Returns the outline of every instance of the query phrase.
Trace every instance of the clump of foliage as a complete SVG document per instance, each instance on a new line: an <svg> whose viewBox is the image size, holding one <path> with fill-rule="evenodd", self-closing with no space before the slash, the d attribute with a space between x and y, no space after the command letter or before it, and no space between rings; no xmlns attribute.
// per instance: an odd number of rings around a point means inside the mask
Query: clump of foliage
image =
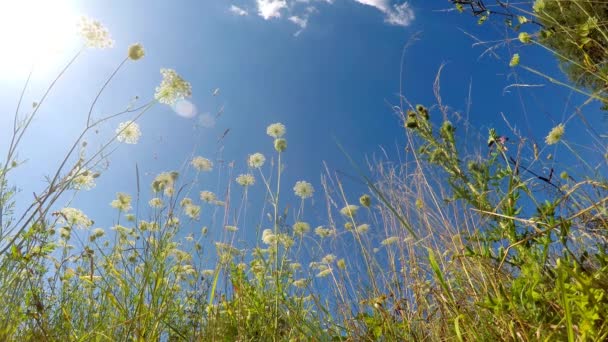
<svg viewBox="0 0 608 342"><path fill-rule="evenodd" d="M536 0L529 3L521 3L513 4L497 0L490 5L481 0L450 0L460 12L469 11L478 18L478 23L482 24L491 17L504 19L506 25L518 33L519 40L525 44L535 43L553 52L558 60L563 71L578 91L586 90L585 94L602 102L605 110L608 103L608 23L608 4L602 1L580 0ZM529 70L544 77L551 81L556 81L535 70ZM512 67L520 63L512 63ZM516 58L519 62L519 53Z"/></svg>

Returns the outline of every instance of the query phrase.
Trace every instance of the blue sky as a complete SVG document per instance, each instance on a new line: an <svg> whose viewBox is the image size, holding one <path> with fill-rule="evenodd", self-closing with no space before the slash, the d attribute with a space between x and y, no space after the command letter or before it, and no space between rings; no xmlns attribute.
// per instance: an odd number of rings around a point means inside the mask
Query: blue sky
<svg viewBox="0 0 608 342"><path fill-rule="evenodd" d="M307 180L317 188L313 210L307 210L312 227L324 223L325 204L322 199L320 179L324 160L332 172L356 173L337 146L338 140L362 167L366 157L381 156L383 147L393 162L402 157L405 140L402 127L391 107L399 104L401 54L404 44L419 32L419 40L406 51L403 67L403 94L415 104L434 105L433 84L438 68L446 62L441 79L442 102L469 118L473 133L482 135L479 141L469 136L468 147L483 153L488 128L495 126L500 133L509 129L501 114L524 135L544 148L543 138L551 128L572 115L574 106L583 103L580 97L518 69L508 68L511 53L520 52L523 63L563 80L553 57L538 47L523 47L517 40L496 49L497 56L483 55L485 47L470 47L474 41L465 31L483 40L504 40L504 27L498 18L481 27L468 15L441 11L450 8L448 1L326 0L154 1L66 1L71 11L100 20L109 30L116 44L112 50L87 50L60 81L27 134L19 156L27 162L14 174L25 199L42 186L45 174L58 165L58 161L85 122L87 108L99 88L124 57L129 44L141 42L147 51L144 60L127 63L104 93L94 111L95 115L122 110L136 94L144 101L151 99L160 79L159 68L173 68L192 84L193 96L189 99L198 109L194 118L179 117L169 106L157 105L140 120L143 135L138 145L120 145L93 191L77 195L79 206L106 228L115 219L108 205L118 191L134 192L136 162L145 187L158 172L177 169L194 154L215 159L220 148L222 160L235 161L235 174L246 172L246 156L257 151L272 156L272 139L265 135L266 125L280 121L287 126L288 147L284 183L287 190L284 205L299 205L290 190L297 179ZM25 74L0 79L3 90L0 107L5 114L13 112ZM36 101L61 64L57 63L35 77L26 94L25 103ZM588 143L585 130L576 118L567 125L566 139ZM584 107L592 126L602 134L606 127L597 105ZM199 178L200 189L223 190L225 181L218 186L216 173ZM0 117L0 149L5 150L10 127L10 114ZM364 189L347 177L344 181L354 202ZM258 208L262 189L260 182L251 190L252 208ZM201 118L213 116L223 107L223 112L212 127L201 127ZM122 119L102 126L99 136L108 136ZM512 83L543 84L539 87L503 89ZM248 218L257 223L260 210L248 209ZM71 44L62 55L67 58L77 50L78 44ZM541 150L560 159L560 147ZM227 136L218 145L218 138L229 128ZM469 92L471 96L470 112L466 114ZM439 124L439 111L430 112ZM97 136L90 136L90 142L100 141Z"/></svg>

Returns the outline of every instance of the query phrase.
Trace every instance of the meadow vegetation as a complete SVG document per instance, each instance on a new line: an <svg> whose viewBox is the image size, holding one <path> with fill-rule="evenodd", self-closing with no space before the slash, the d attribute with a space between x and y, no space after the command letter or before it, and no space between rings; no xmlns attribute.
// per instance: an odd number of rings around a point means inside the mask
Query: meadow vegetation
<svg viewBox="0 0 608 342"><path fill-rule="evenodd" d="M33 120L44 108L46 95L53 90L55 82L31 108L19 101L8 151L0 167L0 340L75 341L181 341L436 341L445 340L468 341L603 341L608 339L608 183L605 178L608 159L606 136L590 133L589 141L600 164L589 164L568 141L567 124L556 125L538 145L516 131L510 132L511 141L491 128L486 134L488 149L476 154L457 131L464 123L442 102L437 86L437 104L415 105L403 98L403 105L394 107L403 124L406 157L403 162L375 161L365 170L353 163L352 171L367 187L366 193L352 194L336 173L325 170L316 189L308 180L286 185L282 179L285 154L289 154L287 126L273 122L260 136L268 135L268 154L255 151L242 163L249 170L241 175L222 174L243 191L214 192L196 188L184 169L159 173L151 184L136 183L136 194L119 193L109 205L116 211L113 227L99 227L67 197L74 192L91 191L114 147L128 149L141 135L138 123L152 106L169 104L192 95L191 85L174 70L164 69L152 101L96 120L91 114L104 85L86 113L86 125L57 169L48 175L48 185L34 194L29 203L14 202L20 186L12 181L23 160L17 158L22 138ZM562 83L590 99L604 102L607 76L605 47L608 42L605 10L595 16L596 5L589 1L536 1L530 9L508 7L515 15L519 44L535 44L555 51L570 75L581 82ZM81 31L86 43L83 49L112 47L110 33L96 20L83 19ZM109 141L91 152L85 138L101 124L124 118ZM552 145L562 145L581 166L575 174L547 159ZM231 215L249 202L265 203L259 222L241 222ZM324 222L310 222L306 214L313 194L327 206ZM224 166L198 155L187 166L196 176ZM145 56L144 46L134 43L106 84L122 68ZM217 223L193 232L181 229L211 212L219 212ZM242 242L235 238L241 224L256 230L256 241ZM575 27L554 18L561 10L578 12ZM299 207L287 208L281 198L291 191L302 200ZM481 1L452 1L460 11L475 10ZM526 67L524 49L514 66L544 76L542 72ZM265 188L265 195L257 199L247 195L250 186ZM575 31L583 43L562 48L557 38L569 43ZM210 240L210 229L223 231L219 240ZM545 163L551 163L551 175L540 173ZM491 12L473 13L480 18Z"/></svg>

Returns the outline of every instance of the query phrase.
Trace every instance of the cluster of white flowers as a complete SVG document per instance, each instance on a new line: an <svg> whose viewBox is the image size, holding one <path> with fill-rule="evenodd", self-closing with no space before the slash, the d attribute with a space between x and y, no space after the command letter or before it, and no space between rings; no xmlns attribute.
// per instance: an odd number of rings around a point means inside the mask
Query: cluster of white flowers
<svg viewBox="0 0 608 342"><path fill-rule="evenodd" d="M261 168L264 164L266 159L265 158L263 154L259 153L255 153L251 155L250 155L248 159L248 163L249 167L254 168Z"/></svg>
<svg viewBox="0 0 608 342"><path fill-rule="evenodd" d="M296 222L293 226L293 230L295 235L301 236L310 231L310 226L308 223L304 222Z"/></svg>
<svg viewBox="0 0 608 342"><path fill-rule="evenodd" d="M216 196L213 192L209 191L201 191L200 194L200 199L205 202L210 203L211 203L216 200Z"/></svg>
<svg viewBox="0 0 608 342"><path fill-rule="evenodd" d="M127 194L123 193L117 193L117 198L110 203L111 206L121 211L127 211L131 209L131 196Z"/></svg>
<svg viewBox="0 0 608 342"><path fill-rule="evenodd" d="M369 229L369 224L361 224L356 227L356 232L359 233L364 233L368 231Z"/></svg>
<svg viewBox="0 0 608 342"><path fill-rule="evenodd" d="M115 42L111 38L108 30L98 21L82 16L78 25L78 27L81 35L84 39L87 46L95 48L111 48Z"/></svg>
<svg viewBox="0 0 608 342"><path fill-rule="evenodd" d="M325 228L321 226L318 226L315 230L315 234L322 238L325 238L331 236L335 236L336 234L336 233L334 229Z"/></svg>
<svg viewBox="0 0 608 342"><path fill-rule="evenodd" d="M174 188L174 184L178 177L179 173L174 171L172 172L164 172L157 175L152 183L152 188L154 192L159 192L164 190L165 195L170 196L173 194Z"/></svg>
<svg viewBox="0 0 608 342"><path fill-rule="evenodd" d="M89 170L85 170L78 173L72 180L72 187L76 190L89 190L95 187L95 179L97 174Z"/></svg>
<svg viewBox="0 0 608 342"><path fill-rule="evenodd" d="M123 142L129 144L136 144L141 136L141 132L138 125L132 121L126 121L128 122L123 122L119 124L118 128L116 129L117 139L119 142Z"/></svg>
<svg viewBox="0 0 608 342"><path fill-rule="evenodd" d="M309 198L313 196L314 190L313 185L305 181L298 181L293 188L295 195L296 195L303 199Z"/></svg>
<svg viewBox="0 0 608 342"><path fill-rule="evenodd" d="M159 208L163 206L163 202L160 198L156 197L154 198L153 198L148 202L150 206L151 207L155 208Z"/></svg>
<svg viewBox="0 0 608 342"><path fill-rule="evenodd" d="M196 219L195 220L199 218L201 210L201 208L200 206L189 203L184 206L184 213L189 217L192 219Z"/></svg>
<svg viewBox="0 0 608 342"><path fill-rule="evenodd" d="M267 134L272 137L276 139L281 138L286 132L286 128L283 124L279 123L273 123L267 127Z"/></svg>
<svg viewBox="0 0 608 342"><path fill-rule="evenodd" d="M202 172L207 172L212 170L213 166L213 162L210 160L201 156L196 156L198 157L193 158L191 162L191 164L197 171Z"/></svg>
<svg viewBox="0 0 608 342"><path fill-rule="evenodd" d="M68 225L84 229L89 227L93 225L93 221L88 218L81 210L75 208L67 207L60 210L58 214L60 218L59 222L62 223L68 224Z"/></svg>
<svg viewBox="0 0 608 342"><path fill-rule="evenodd" d="M359 206L355 205L348 205L343 208L340 211L341 214L348 218L353 218L356 214L356 213L359 208Z"/></svg>
<svg viewBox="0 0 608 342"><path fill-rule="evenodd" d="M241 174L236 178L236 182L240 185L246 187L253 185L254 185L255 181L255 179L253 175L251 174Z"/></svg>
<svg viewBox="0 0 608 342"><path fill-rule="evenodd" d="M565 132L565 127L563 124L559 124L552 129L547 136L546 135L545 141L547 145L551 145L555 144L560 141L562 137Z"/></svg>
<svg viewBox="0 0 608 342"><path fill-rule="evenodd" d="M160 85L156 88L155 99L161 103L172 105L177 101L185 98L191 96L192 92L191 84L185 80L172 69L161 69L160 71L163 78Z"/></svg>

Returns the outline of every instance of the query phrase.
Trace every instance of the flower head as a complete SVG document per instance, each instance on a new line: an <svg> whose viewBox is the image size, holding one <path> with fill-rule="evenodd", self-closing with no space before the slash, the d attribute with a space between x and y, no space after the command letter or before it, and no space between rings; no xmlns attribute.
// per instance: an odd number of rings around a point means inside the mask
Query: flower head
<svg viewBox="0 0 608 342"><path fill-rule="evenodd" d="M205 202L209 203L213 202L216 198L216 196L213 192L209 191L201 191L200 194L200 199Z"/></svg>
<svg viewBox="0 0 608 342"><path fill-rule="evenodd" d="M559 124L552 129L547 136L546 135L545 141L548 145L552 145L555 144L560 141L562 137L565 132L565 127L563 124Z"/></svg>
<svg viewBox="0 0 608 342"><path fill-rule="evenodd" d="M136 144L141 136L141 132L138 125L132 121L120 123L118 128L116 129L117 139L119 142L123 142L129 144Z"/></svg>
<svg viewBox="0 0 608 342"><path fill-rule="evenodd" d="M158 192L169 189L173 189L174 184L178 177L179 173L174 171L172 172L164 172L157 175L152 183L152 188L154 192Z"/></svg>
<svg viewBox="0 0 608 342"><path fill-rule="evenodd" d="M76 175L72 180L72 187L76 190L89 190L95 187L95 178L99 175L89 170L84 170Z"/></svg>
<svg viewBox="0 0 608 342"><path fill-rule="evenodd" d="M172 69L161 69L160 71L163 77L160 85L156 89L155 98L161 103L172 105L178 100L191 96L192 92L190 83L186 81Z"/></svg>
<svg viewBox="0 0 608 342"><path fill-rule="evenodd" d="M323 226L320 226L315 229L315 234L322 238L328 237L334 235L335 235L335 230L327 228L321 227Z"/></svg>
<svg viewBox="0 0 608 342"><path fill-rule="evenodd" d="M61 223L69 224L69 225L84 229L89 227L93 225L93 221L88 218L81 210L75 208L67 207L60 210L57 214L59 215Z"/></svg>
<svg viewBox="0 0 608 342"><path fill-rule="evenodd" d="M340 211L341 214L349 218L353 218L359 208L359 206L355 205L348 205L343 208Z"/></svg>
<svg viewBox="0 0 608 342"><path fill-rule="evenodd" d="M128 56L130 60L136 61L144 57L145 53L144 49L142 44L138 43L134 44L132 44L128 49Z"/></svg>
<svg viewBox="0 0 608 342"><path fill-rule="evenodd" d="M293 189L295 194L301 198L305 199L313 196L314 190L313 186L309 183L305 181L297 181Z"/></svg>
<svg viewBox="0 0 608 342"><path fill-rule="evenodd" d="M98 21L82 16L78 25L80 31L80 35L84 38L87 46L95 48L109 48L113 46L114 42L110 37L110 34L106 27L105 27Z"/></svg>
<svg viewBox="0 0 608 342"><path fill-rule="evenodd" d="M310 231L310 226L308 223L304 222L296 222L293 226L293 230L295 235L301 236Z"/></svg>
<svg viewBox="0 0 608 342"><path fill-rule="evenodd" d="M241 174L236 178L236 182L240 185L246 187L253 185L255 183L255 179L253 175L251 174Z"/></svg>
<svg viewBox="0 0 608 342"><path fill-rule="evenodd" d="M110 205L114 208L118 209L121 211L126 211L130 209L131 209L131 196L125 193L117 193L117 198L110 203Z"/></svg>
<svg viewBox="0 0 608 342"><path fill-rule="evenodd" d="M191 204L187 204L184 208L184 212L186 215L192 219L198 219L200 215L201 209L201 207L197 205Z"/></svg>
<svg viewBox="0 0 608 342"><path fill-rule="evenodd" d="M267 131L266 131L268 135L274 138L281 138L286 132L286 127L281 123L273 123L267 127Z"/></svg>
<svg viewBox="0 0 608 342"><path fill-rule="evenodd" d="M265 162L265 158L263 154L259 153L255 153L251 155L250 155L248 159L248 163L249 167L254 168L258 168L262 167Z"/></svg>
<svg viewBox="0 0 608 342"><path fill-rule="evenodd" d="M213 161L212 163L209 159L199 156L196 157L191 160L191 164L196 170L206 172L211 171L213 167Z"/></svg>
<svg viewBox="0 0 608 342"><path fill-rule="evenodd" d="M262 240L265 244L269 245L273 244L277 241L276 236L272 231L271 229L265 229L262 233Z"/></svg>

